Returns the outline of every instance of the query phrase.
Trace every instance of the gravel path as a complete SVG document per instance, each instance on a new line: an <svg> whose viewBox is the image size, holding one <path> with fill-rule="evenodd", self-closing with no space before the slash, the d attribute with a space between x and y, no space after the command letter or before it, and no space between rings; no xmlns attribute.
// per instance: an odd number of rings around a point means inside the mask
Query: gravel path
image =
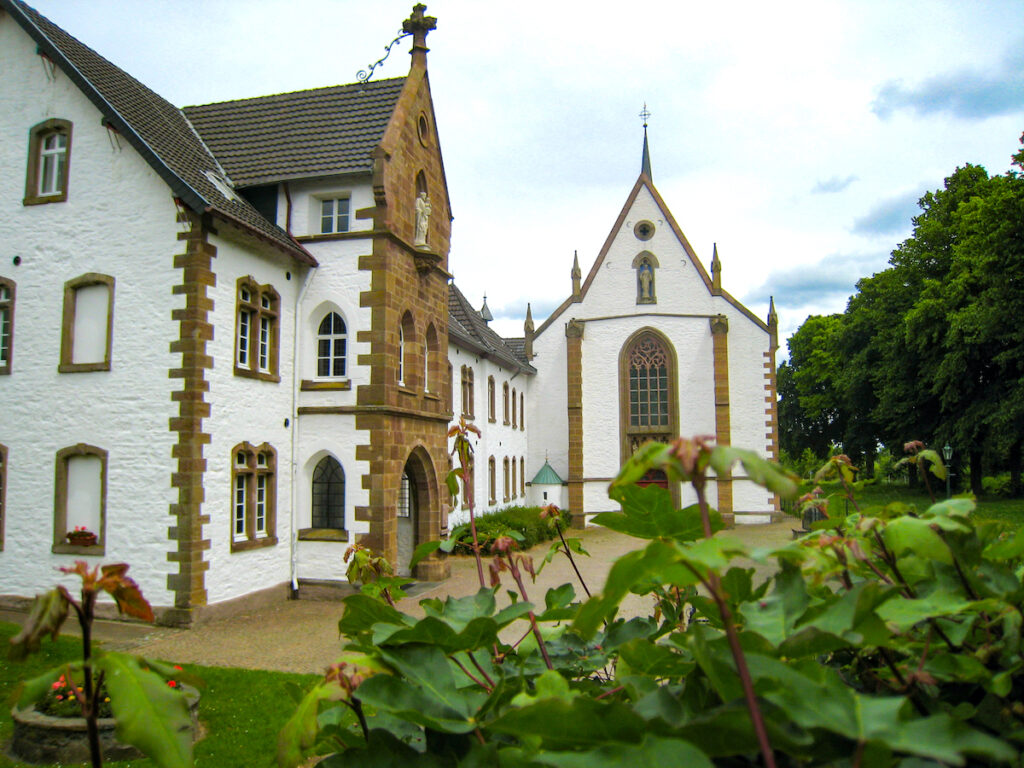
<svg viewBox="0 0 1024 768"><path fill-rule="evenodd" d="M334 659L341 646L337 626L343 608L340 603L297 599L228 619L203 624L193 629L176 629L115 622L98 622L96 635L108 647L177 662L319 674ZM591 557L577 558L583 577L592 592L600 591L613 559L644 544L640 541L599 527L592 527L572 535L579 535ZM400 602L398 608L412 615L423 616L419 601L428 597L465 596L480 588L474 560L469 557L452 557L452 576L444 582L419 586L415 595ZM535 584L526 583L531 600L542 603L546 590L569 581L580 595L584 594L566 557L558 556L539 576ZM790 538L793 520L776 524L738 527L726 533L757 547L781 544ZM628 597L621 611L628 616L649 609L649 598ZM529 551L538 566L550 546L546 542ZM20 622L20 615L0 612L0 619ZM515 587L508 573L502 575L507 589ZM768 567L755 565L760 577L769 574ZM509 600L503 589L499 591L499 603L506 604Z"/></svg>

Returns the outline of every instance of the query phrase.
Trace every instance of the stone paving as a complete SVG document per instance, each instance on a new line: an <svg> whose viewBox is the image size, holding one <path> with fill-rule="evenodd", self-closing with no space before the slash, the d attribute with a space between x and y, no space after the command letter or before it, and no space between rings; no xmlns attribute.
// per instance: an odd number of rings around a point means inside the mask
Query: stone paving
<svg viewBox="0 0 1024 768"><path fill-rule="evenodd" d="M177 662L318 674L334 660L341 645L337 627L343 606L335 601L295 600L231 618L202 624L194 629L179 629L110 621L97 622L96 636L106 647ZM640 541L597 526L571 534L580 535L590 556L576 559L590 591L600 591L613 559L644 544ZM474 558L452 557L452 576L442 583L418 585L416 594L398 603L400 609L412 615L424 615L418 601L428 597L465 596L480 588ZM535 584L527 582L528 597L541 604L547 589L569 582L582 597L582 589L567 559L560 555L541 572ZM774 524L741 526L726 533L754 546L779 545L790 539L794 520ZM650 608L650 599L632 595L623 603L622 614L635 615ZM549 546L546 542L529 551L538 567ZM0 620L20 622L23 614L0 611ZM769 567L754 564L761 578L771 573ZM503 590L499 590L499 602L509 602ZM512 578L506 573L503 581L513 588ZM68 631L76 629L69 620Z"/></svg>

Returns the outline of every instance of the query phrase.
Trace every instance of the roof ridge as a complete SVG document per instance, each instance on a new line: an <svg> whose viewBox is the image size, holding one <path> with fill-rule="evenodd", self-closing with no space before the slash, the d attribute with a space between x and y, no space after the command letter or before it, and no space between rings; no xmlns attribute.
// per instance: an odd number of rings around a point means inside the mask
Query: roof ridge
<svg viewBox="0 0 1024 768"><path fill-rule="evenodd" d="M387 78L367 83L346 83L274 93L242 98L182 106L183 110L226 105L237 105L249 102L260 102L282 97L293 96L300 94L312 94L341 89L364 89L368 87L376 87L385 84L394 84L405 80L406 76Z"/></svg>

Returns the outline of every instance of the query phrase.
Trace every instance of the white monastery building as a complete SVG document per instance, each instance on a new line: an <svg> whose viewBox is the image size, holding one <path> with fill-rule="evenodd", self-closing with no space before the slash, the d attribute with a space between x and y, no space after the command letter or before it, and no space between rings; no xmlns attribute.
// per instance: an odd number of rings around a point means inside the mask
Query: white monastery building
<svg viewBox="0 0 1024 768"><path fill-rule="evenodd" d="M574 263L569 297L536 328L528 306L523 338L503 339L490 328L488 308L474 309L447 272L452 215L430 94L426 38L437 22L418 4L402 27L413 40L407 76L185 108L175 107L19 0L0 2L0 232L0 604L21 605L73 561L126 562L163 622L182 625L345 580L344 551L356 541L383 553L402 571L416 545L468 520L468 498L450 498L444 481L451 468L449 426L463 418L476 425L473 504L483 514L513 504L560 504L580 526L592 514L613 509L606 486L635 447L646 440L702 433L776 457L774 366L778 330L773 308L765 324L723 290L717 251L708 274L653 185L646 136L640 174L586 279ZM738 522L765 522L779 507L776 499L740 476L716 478L715 501L723 515ZM417 565L415 577L434 581L447 576L448 562L433 556ZM689 503L679 486L669 488L679 503Z"/></svg>

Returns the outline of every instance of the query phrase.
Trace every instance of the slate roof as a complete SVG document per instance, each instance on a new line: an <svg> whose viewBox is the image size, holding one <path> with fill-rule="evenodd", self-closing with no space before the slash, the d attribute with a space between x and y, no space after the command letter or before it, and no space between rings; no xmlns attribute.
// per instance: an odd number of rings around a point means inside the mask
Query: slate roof
<svg viewBox="0 0 1024 768"><path fill-rule="evenodd" d="M537 370L524 359L520 358L504 339L491 329L453 282L449 287L449 338L486 356L506 368L534 375Z"/></svg>
<svg viewBox="0 0 1024 768"><path fill-rule="evenodd" d="M173 193L195 212L214 212L305 263L316 265L315 259L284 231L258 213L255 208L242 198L222 193L207 174L222 178L222 168L180 110L125 72L79 41L20 0L0 0L0 7L8 12L36 42L41 52L54 62L82 91L120 134L139 152L170 187Z"/></svg>
<svg viewBox="0 0 1024 768"><path fill-rule="evenodd" d="M371 151L380 143L405 82L405 77L293 92L262 97L185 107L183 111L226 170L233 183L242 187L263 184L293 178L354 173L369 173L372 169Z"/></svg>

